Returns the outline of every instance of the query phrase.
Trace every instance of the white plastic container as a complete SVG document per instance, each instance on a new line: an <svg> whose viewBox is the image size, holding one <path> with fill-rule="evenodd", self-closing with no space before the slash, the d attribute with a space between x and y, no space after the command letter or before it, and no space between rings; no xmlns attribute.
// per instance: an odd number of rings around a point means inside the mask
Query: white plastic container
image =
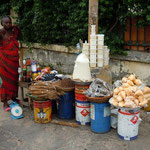
<svg viewBox="0 0 150 150"><path fill-rule="evenodd" d="M96 40L96 35L90 35L90 39L92 40Z"/></svg>
<svg viewBox="0 0 150 150"><path fill-rule="evenodd" d="M97 66L99 67L103 67L103 59L98 59Z"/></svg>
<svg viewBox="0 0 150 150"><path fill-rule="evenodd" d="M91 60L95 60L96 62L96 54L90 54L90 63L91 61Z"/></svg>
<svg viewBox="0 0 150 150"><path fill-rule="evenodd" d="M89 63L89 59L85 54L81 53L81 54L77 56L74 67L73 74L73 79L79 79L84 82L86 81L90 81L91 79L91 73Z"/></svg>
<svg viewBox="0 0 150 150"><path fill-rule="evenodd" d="M104 42L104 34L97 34L97 39L99 40L103 40Z"/></svg>
<svg viewBox="0 0 150 150"><path fill-rule="evenodd" d="M103 59L103 54L98 54L97 56L98 60L99 58L102 59Z"/></svg>
<svg viewBox="0 0 150 150"><path fill-rule="evenodd" d="M140 120L139 115L140 117L140 110L138 109L133 110L129 110L124 108L120 109L118 111L118 134L121 139L128 140L133 140L137 138L138 134L138 132Z"/></svg>
<svg viewBox="0 0 150 150"><path fill-rule="evenodd" d="M98 49L102 49L103 51L104 47L103 45L102 45L98 45Z"/></svg>
<svg viewBox="0 0 150 150"><path fill-rule="evenodd" d="M96 62L94 63L90 63L90 67L94 68L95 66L96 68Z"/></svg>
<svg viewBox="0 0 150 150"><path fill-rule="evenodd" d="M109 58L105 58L104 61L104 66L108 66L109 64Z"/></svg>
<svg viewBox="0 0 150 150"><path fill-rule="evenodd" d="M104 40L98 40L98 45L104 45Z"/></svg>
<svg viewBox="0 0 150 150"><path fill-rule="evenodd" d="M96 39L94 40L90 40L90 45L96 45L97 43Z"/></svg>
<svg viewBox="0 0 150 150"><path fill-rule="evenodd" d="M108 46L105 46L103 47L105 51L106 50L108 49Z"/></svg>
<svg viewBox="0 0 150 150"><path fill-rule="evenodd" d="M96 54L97 50L96 52L96 49L91 49L90 52L90 54Z"/></svg>
<svg viewBox="0 0 150 150"><path fill-rule="evenodd" d="M90 123L90 103L88 102L84 102L80 101L82 102L76 101L76 119L77 123L78 123L82 125L89 125Z"/></svg>
<svg viewBox="0 0 150 150"><path fill-rule="evenodd" d="M92 59L91 57L90 61L90 65L92 63L96 63L96 59Z"/></svg>
<svg viewBox="0 0 150 150"><path fill-rule="evenodd" d="M103 56L103 50L99 49L98 48L98 52L97 50L98 54L102 54Z"/></svg>
<svg viewBox="0 0 150 150"><path fill-rule="evenodd" d="M109 58L109 54L110 50L109 49L105 49L107 50L104 50L104 58L107 59Z"/></svg>
<svg viewBox="0 0 150 150"><path fill-rule="evenodd" d="M90 45L90 50L96 50L97 46L98 45Z"/></svg>
<svg viewBox="0 0 150 150"><path fill-rule="evenodd" d="M36 62L33 61L31 65L31 68L32 72L36 72L37 71L37 67Z"/></svg>

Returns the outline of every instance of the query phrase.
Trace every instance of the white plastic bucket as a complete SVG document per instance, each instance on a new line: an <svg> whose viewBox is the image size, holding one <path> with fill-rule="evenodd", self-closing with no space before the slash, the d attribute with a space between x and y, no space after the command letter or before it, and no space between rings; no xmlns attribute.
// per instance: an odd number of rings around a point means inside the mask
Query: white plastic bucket
<svg viewBox="0 0 150 150"><path fill-rule="evenodd" d="M131 110L127 109L119 109L118 112L118 134L121 139L128 140L133 140L137 138L138 134L139 125L140 121L139 114L140 116L140 109Z"/></svg>
<svg viewBox="0 0 150 150"><path fill-rule="evenodd" d="M76 101L76 119L77 123L82 125L86 125L90 124L90 103L88 102Z"/></svg>

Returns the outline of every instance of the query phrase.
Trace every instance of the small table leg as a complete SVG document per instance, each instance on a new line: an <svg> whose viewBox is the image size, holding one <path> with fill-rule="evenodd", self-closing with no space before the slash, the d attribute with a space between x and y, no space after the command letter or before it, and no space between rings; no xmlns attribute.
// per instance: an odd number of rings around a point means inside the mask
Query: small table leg
<svg viewBox="0 0 150 150"><path fill-rule="evenodd" d="M32 109L32 101L30 97L28 95L28 100L29 108Z"/></svg>
<svg viewBox="0 0 150 150"><path fill-rule="evenodd" d="M24 92L23 87L20 87L21 91L21 103L23 103L24 97Z"/></svg>

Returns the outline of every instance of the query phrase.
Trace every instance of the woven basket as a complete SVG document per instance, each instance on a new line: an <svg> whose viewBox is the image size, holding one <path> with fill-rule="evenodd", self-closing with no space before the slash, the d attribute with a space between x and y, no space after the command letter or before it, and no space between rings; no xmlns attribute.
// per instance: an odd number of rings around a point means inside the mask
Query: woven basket
<svg viewBox="0 0 150 150"><path fill-rule="evenodd" d="M63 88L64 91L67 92L73 91L75 88L76 87L71 87L69 88Z"/></svg>
<svg viewBox="0 0 150 150"><path fill-rule="evenodd" d="M101 97L92 97L86 96L87 100L91 102L98 103L105 103L109 101L109 99L114 95L109 95L111 96Z"/></svg>
<svg viewBox="0 0 150 150"><path fill-rule="evenodd" d="M39 101L46 101L47 99L46 98L42 98L36 97L28 93L27 92L27 96L29 96L32 100Z"/></svg>

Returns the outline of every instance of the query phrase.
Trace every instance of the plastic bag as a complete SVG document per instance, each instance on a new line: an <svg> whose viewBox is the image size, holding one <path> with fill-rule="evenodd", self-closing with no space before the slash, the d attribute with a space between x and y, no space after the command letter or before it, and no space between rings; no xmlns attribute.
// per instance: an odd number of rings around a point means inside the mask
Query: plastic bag
<svg viewBox="0 0 150 150"><path fill-rule="evenodd" d="M110 88L105 81L101 80L103 79L96 78L91 84L88 90L83 93L90 97L101 97L110 96L112 93Z"/></svg>

